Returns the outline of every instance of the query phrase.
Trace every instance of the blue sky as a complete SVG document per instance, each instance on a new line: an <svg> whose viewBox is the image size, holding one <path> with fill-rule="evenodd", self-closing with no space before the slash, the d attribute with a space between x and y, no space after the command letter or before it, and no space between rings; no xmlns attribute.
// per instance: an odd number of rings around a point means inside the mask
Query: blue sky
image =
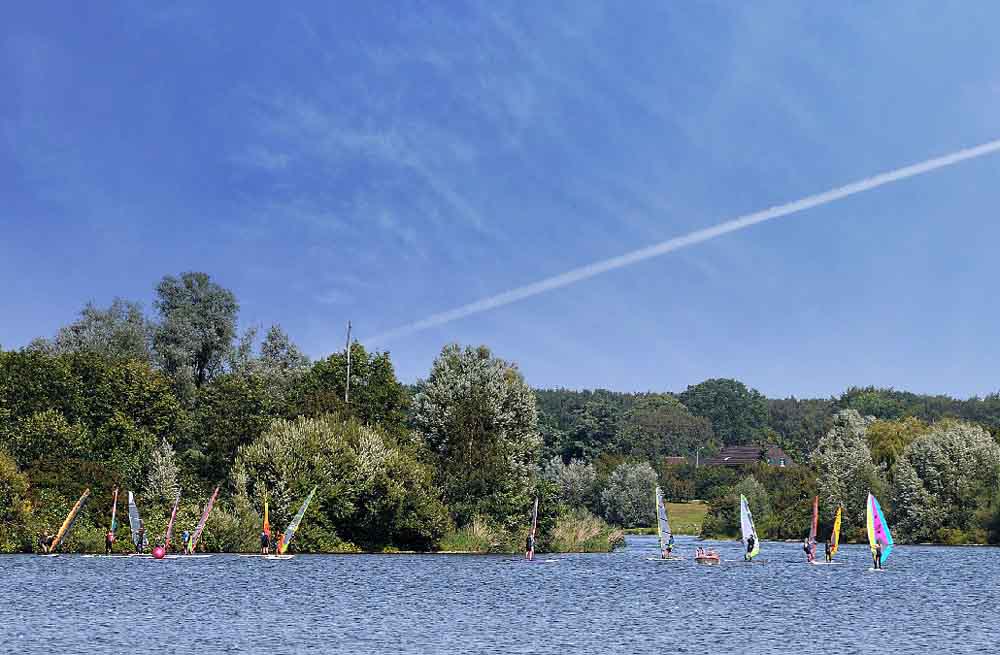
<svg viewBox="0 0 1000 655"><path fill-rule="evenodd" d="M104 305L117 295L151 304L153 286L164 275L200 269L237 293L243 325L280 323L313 358L341 348L348 317L362 339L538 279L890 169L1000 138L1000 62L995 35L1000 7L986 3L887 3L830 12L801 3L590 3L575 1L537 3L302 3L295 10L235 3L104 3L98 8L43 2L13 6L0 28L0 345L10 348L53 333L89 300ZM1000 390L1000 304L996 300L1000 230L1000 156L993 155L759 226L511 305L382 344L408 382L424 374L445 342L484 343L519 365L532 385L675 391L709 377L736 377L772 396L832 395L855 383L965 396Z"/></svg>

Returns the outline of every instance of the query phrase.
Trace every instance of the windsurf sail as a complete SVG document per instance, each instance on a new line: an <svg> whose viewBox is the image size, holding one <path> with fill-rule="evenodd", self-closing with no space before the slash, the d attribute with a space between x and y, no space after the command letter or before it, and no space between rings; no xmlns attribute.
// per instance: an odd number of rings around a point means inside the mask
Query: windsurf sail
<svg viewBox="0 0 1000 655"><path fill-rule="evenodd" d="M877 544L882 544L882 552L879 564L884 564L892 551L894 544L892 537L878 501L873 495L869 493L866 506L867 530L870 546L874 554Z"/></svg>
<svg viewBox="0 0 1000 655"><path fill-rule="evenodd" d="M839 540L842 517L842 507L838 507L835 517L831 538L831 558L835 555L839 547Z"/></svg>
<svg viewBox="0 0 1000 655"><path fill-rule="evenodd" d="M164 545L164 551L169 552L170 539L171 539L173 527L177 511L180 497L180 493L178 490L165 534Z"/></svg>
<svg viewBox="0 0 1000 655"><path fill-rule="evenodd" d="M140 547L139 542L140 538L139 534L141 526L141 522L140 515L134 497L133 492L129 490L128 499L128 511L132 542L138 551Z"/></svg>
<svg viewBox="0 0 1000 655"><path fill-rule="evenodd" d="M657 523L660 549L662 553L672 540L672 534L661 488L657 485L655 492L657 519Z"/></svg>
<svg viewBox="0 0 1000 655"><path fill-rule="evenodd" d="M113 491L113 500L111 516L111 521L109 530L113 536L117 528L116 515L118 492L118 487L115 487Z"/></svg>
<svg viewBox="0 0 1000 655"><path fill-rule="evenodd" d="M90 497L90 491L88 487L83 493L71 510L65 519L55 537L48 551L53 553L68 535L80 511Z"/></svg>
<svg viewBox="0 0 1000 655"><path fill-rule="evenodd" d="M537 524L539 501L537 495L534 500L532 514L532 524L529 541L531 547L528 553L528 559L532 559L534 554L534 546L537 528Z"/></svg>
<svg viewBox="0 0 1000 655"><path fill-rule="evenodd" d="M268 502L265 497L264 504L263 529L263 533L270 539L271 533L271 529L269 521L269 511Z"/></svg>
<svg viewBox="0 0 1000 655"><path fill-rule="evenodd" d="M818 496L814 496L812 520L808 539L809 553L808 561L813 561L815 558L816 545L817 545L816 539L818 526Z"/></svg>
<svg viewBox="0 0 1000 655"><path fill-rule="evenodd" d="M300 507L286 530L278 547L278 554L285 554L295 532L298 528L312 498L317 488L314 486Z"/></svg>
<svg viewBox="0 0 1000 655"><path fill-rule="evenodd" d="M745 496L741 494L740 499L740 512L742 540L746 554L750 560L759 554L760 548L760 542L755 527L752 514ZM752 546L749 545L752 539Z"/></svg>
<svg viewBox="0 0 1000 655"><path fill-rule="evenodd" d="M205 508L189 544L189 552L193 554L198 540L206 525L208 518L218 494L219 487L216 487Z"/></svg>

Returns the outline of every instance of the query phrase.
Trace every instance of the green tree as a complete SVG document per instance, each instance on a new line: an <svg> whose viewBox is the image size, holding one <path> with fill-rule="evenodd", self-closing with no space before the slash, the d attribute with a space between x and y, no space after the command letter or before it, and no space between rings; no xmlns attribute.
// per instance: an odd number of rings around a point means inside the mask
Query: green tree
<svg viewBox="0 0 1000 655"><path fill-rule="evenodd" d="M186 272L179 277L165 276L157 286L155 306L160 316L160 321L155 330L153 340L154 349L164 370L183 386L192 384L198 389L214 376L222 371L224 359L231 348L236 334L236 322L239 306L233 293L212 281L206 273Z"/></svg>
<svg viewBox="0 0 1000 655"><path fill-rule="evenodd" d="M541 444L537 431L535 397L515 366L493 356L486 347L461 349L457 344L445 347L435 361L428 379L422 382L414 399L414 425L435 458L438 483L458 525L465 526L477 515L487 517L507 531L515 526L530 501L531 479Z"/></svg>
<svg viewBox="0 0 1000 655"><path fill-rule="evenodd" d="M152 329L144 314L141 304L116 298L107 309L98 308L92 303L87 303L76 321L60 329L54 341L54 352L60 354L82 352L96 353L112 359L133 359L148 363L152 363L151 346Z"/></svg>
<svg viewBox="0 0 1000 655"><path fill-rule="evenodd" d="M637 401L625 415L618 437L618 451L628 455L653 461L665 456L693 454L698 448L713 441L712 425L708 419L692 415L684 405L672 396L664 394L650 394Z"/></svg>
<svg viewBox="0 0 1000 655"><path fill-rule="evenodd" d="M710 421L715 435L724 445L745 444L752 443L762 438L768 422L768 406L765 397L756 390L747 388L743 383L732 379L710 379L689 387L678 398L692 414L706 418Z"/></svg>
<svg viewBox="0 0 1000 655"><path fill-rule="evenodd" d="M1000 480L1000 447L982 427L950 420L938 423L927 433L917 438L906 447L893 469L894 487L893 500L894 524L902 537L915 541L941 541L946 542L985 541L986 535L978 521L978 509L988 504L997 491Z"/></svg>
<svg viewBox="0 0 1000 655"><path fill-rule="evenodd" d="M712 500L702 525L702 536L708 538L733 538L741 535L740 520L740 495L745 496L754 518L755 526L761 539L770 538L767 530L771 517L771 502L766 487L752 474L745 477Z"/></svg>
<svg viewBox="0 0 1000 655"><path fill-rule="evenodd" d="M813 464L817 471L820 502L825 514L831 516L839 505L843 507L843 530L848 537L857 536L864 525L866 499L869 492L879 493L881 482L866 439L866 430L870 421L862 418L856 410L842 410L835 415L833 427L820 441L812 457Z"/></svg>
<svg viewBox="0 0 1000 655"><path fill-rule="evenodd" d="M388 353L368 353L361 344L354 342L351 346L351 384L349 402L345 404L347 361L345 353L336 353L314 363L312 367L298 378L291 395L291 401L288 413L292 415L318 416L329 413L353 416L362 422L381 425L387 430L399 432L404 428L409 400L406 388L398 381Z"/></svg>
<svg viewBox="0 0 1000 655"><path fill-rule="evenodd" d="M920 436L928 432L930 428L927 424L915 417L911 416L892 420L876 420L867 426L866 435L873 459L876 463L887 470L893 467L898 457L910 443Z"/></svg>
<svg viewBox="0 0 1000 655"><path fill-rule="evenodd" d="M577 460L572 460L566 465L559 457L553 457L546 464L542 473L542 478L554 485L556 500L561 503L571 508L583 507L593 511L598 507L598 489L596 469L593 464Z"/></svg>
<svg viewBox="0 0 1000 655"><path fill-rule="evenodd" d="M29 530L31 507L28 497L29 483L27 476L20 472L14 459L4 451L0 450L0 553L20 552L30 547L31 537Z"/></svg>
<svg viewBox="0 0 1000 655"><path fill-rule="evenodd" d="M648 462L624 462L611 473L606 486L601 495L601 503L605 519L612 523L626 528L637 527L649 527L655 520L655 501L654 490L657 483L657 474Z"/></svg>
<svg viewBox="0 0 1000 655"><path fill-rule="evenodd" d="M282 526L288 523L309 489L316 485L317 491L297 540L304 549L326 551L343 549L345 540L367 549L379 549L387 546L428 550L441 538L448 526L447 514L432 484L432 472L418 458L381 429L330 416L317 418L299 418L293 421L275 420L269 429L251 443L240 448L234 467L234 480L244 476L247 496L260 506L265 496L270 499L273 523Z"/></svg>

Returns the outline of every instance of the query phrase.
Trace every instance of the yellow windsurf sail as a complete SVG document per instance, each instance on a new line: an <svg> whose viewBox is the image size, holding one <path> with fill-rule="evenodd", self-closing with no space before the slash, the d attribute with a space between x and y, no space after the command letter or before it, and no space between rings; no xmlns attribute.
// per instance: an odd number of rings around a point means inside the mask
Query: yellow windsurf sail
<svg viewBox="0 0 1000 655"><path fill-rule="evenodd" d="M67 537L78 514L89 498L90 492L89 488L85 490L80 498L73 507L65 519L60 529L54 539L50 548L50 552L54 552L66 537Z"/></svg>
<svg viewBox="0 0 1000 655"><path fill-rule="evenodd" d="M835 555L839 547L839 541L842 517L842 507L838 507L835 517L831 539L832 544L831 551L831 558Z"/></svg>

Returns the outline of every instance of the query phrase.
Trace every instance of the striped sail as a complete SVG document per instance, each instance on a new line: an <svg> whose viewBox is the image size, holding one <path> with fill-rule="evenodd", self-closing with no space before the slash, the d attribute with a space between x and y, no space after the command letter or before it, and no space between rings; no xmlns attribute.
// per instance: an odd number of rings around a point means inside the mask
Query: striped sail
<svg viewBox="0 0 1000 655"><path fill-rule="evenodd" d="M218 494L219 488L216 487L205 508L190 542L189 551L193 553L195 549L198 540L206 525L208 518Z"/></svg>
<svg viewBox="0 0 1000 655"><path fill-rule="evenodd" d="M139 540L139 532L141 525L140 515L133 495L133 492L129 491L128 498L128 510L132 541L137 551L140 547Z"/></svg>
<svg viewBox="0 0 1000 655"><path fill-rule="evenodd" d="M838 507L835 517L831 539L832 543L831 553L831 557L835 555L839 547L839 541L842 516L842 507Z"/></svg>
<svg viewBox="0 0 1000 655"><path fill-rule="evenodd" d="M170 540L172 535L173 527L178 507L180 497L180 493L178 490L165 534L164 547L164 551L169 551Z"/></svg>
<svg viewBox="0 0 1000 655"><path fill-rule="evenodd" d="M882 551L880 564L884 564L888 558L893 548L894 544L892 537L878 501L872 494L869 494L866 506L866 518L868 537L873 554L877 544L882 544Z"/></svg>
<svg viewBox="0 0 1000 655"><path fill-rule="evenodd" d="M753 537L754 543L753 548L748 554L751 559L759 554L760 548L760 541L755 528L752 515L747 500L744 495L740 495L740 510L742 540L745 550L751 536Z"/></svg>
<svg viewBox="0 0 1000 655"><path fill-rule="evenodd" d="M90 491L88 487L83 493L80 498L73 507L65 519L55 537L49 550L51 552L55 551L68 535L80 511L87 501L90 495Z"/></svg>
<svg viewBox="0 0 1000 655"><path fill-rule="evenodd" d="M670 542L672 535L661 488L657 485L655 492L657 519L659 542L661 553Z"/></svg>
<svg viewBox="0 0 1000 655"><path fill-rule="evenodd" d="M268 502L265 497L264 504L263 529L263 533L270 539L271 532L271 528L269 520L269 511Z"/></svg>
<svg viewBox="0 0 1000 655"><path fill-rule="evenodd" d="M817 541L816 541L818 526L818 496L814 496L812 520L808 541L810 552L809 560L811 561L815 558L815 554Z"/></svg>
<svg viewBox="0 0 1000 655"><path fill-rule="evenodd" d="M288 546L292 539L296 530L298 529L300 523L317 488L314 486L302 504L286 530L279 545L279 554L284 554L287 550Z"/></svg>

